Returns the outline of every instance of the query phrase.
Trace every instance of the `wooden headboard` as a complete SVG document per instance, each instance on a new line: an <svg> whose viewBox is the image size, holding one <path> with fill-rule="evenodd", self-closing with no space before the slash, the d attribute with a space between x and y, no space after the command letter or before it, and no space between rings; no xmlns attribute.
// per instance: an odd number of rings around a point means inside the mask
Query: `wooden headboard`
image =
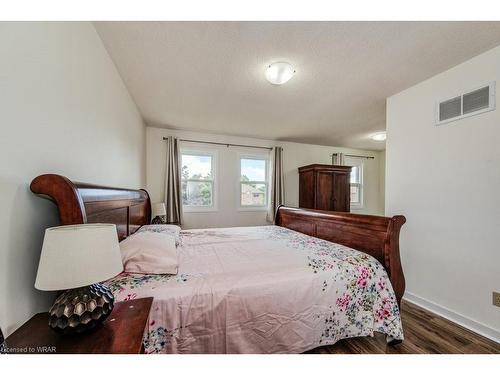
<svg viewBox="0 0 500 375"><path fill-rule="evenodd" d="M305 234L350 247L368 254L379 260L386 270L388 274L399 304L404 293L405 287L405 280L401 263L399 249L399 236L402 225L406 222L406 218L400 215L391 217L387 217L307 209L301 209L279 206L276 215L276 224Z"/></svg>
<svg viewBox="0 0 500 375"><path fill-rule="evenodd" d="M122 240L139 229L140 226L150 223L151 211L150 199L147 191L108 187L76 182L70 180L63 176L55 174L45 174L37 177L31 182L30 188L33 193L49 199L56 203L59 212L60 224L64 225L94 223L111 223L116 224L119 240Z"/></svg>

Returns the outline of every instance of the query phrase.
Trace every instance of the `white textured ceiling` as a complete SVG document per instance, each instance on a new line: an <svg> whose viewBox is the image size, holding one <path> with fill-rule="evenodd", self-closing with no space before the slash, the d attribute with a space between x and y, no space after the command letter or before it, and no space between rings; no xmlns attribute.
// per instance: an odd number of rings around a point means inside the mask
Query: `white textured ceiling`
<svg viewBox="0 0 500 375"><path fill-rule="evenodd" d="M385 98L500 44L500 22L96 22L95 26L147 124L153 126L328 145L370 149L383 149L385 144L370 140L370 134L385 129ZM283 60L292 63L298 73L284 86L272 86L265 80L264 71L268 63Z"/></svg>

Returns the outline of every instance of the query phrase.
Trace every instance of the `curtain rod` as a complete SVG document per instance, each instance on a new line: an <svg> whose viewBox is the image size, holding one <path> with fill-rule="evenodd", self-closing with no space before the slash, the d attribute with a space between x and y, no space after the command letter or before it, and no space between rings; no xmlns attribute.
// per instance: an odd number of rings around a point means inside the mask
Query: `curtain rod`
<svg viewBox="0 0 500 375"><path fill-rule="evenodd" d="M344 154L344 156L351 157L363 158L368 159L375 159L375 157L371 156L356 155ZM334 153L330 156L336 156L340 153Z"/></svg>
<svg viewBox="0 0 500 375"><path fill-rule="evenodd" d="M272 150L272 147L255 146L238 144L227 143L213 142L205 141L201 141L185 139L179 139L179 141L195 143L209 144L226 146L229 147L231 146L236 147L256 148L263 149ZM374 159L376 158L372 156L352 155L347 154L344 156L350 157L354 157L370 159ZM163 136L163 140L167 140L168 138ZM337 153L333 153L332 156L337 155L339 154Z"/></svg>
<svg viewBox="0 0 500 375"><path fill-rule="evenodd" d="M256 148L263 149L272 150L272 147L254 146L237 144L227 143L212 142L183 139L179 139L179 141L195 143L209 144L226 146L228 147L233 146L237 147ZM167 140L168 138L163 136L163 140Z"/></svg>

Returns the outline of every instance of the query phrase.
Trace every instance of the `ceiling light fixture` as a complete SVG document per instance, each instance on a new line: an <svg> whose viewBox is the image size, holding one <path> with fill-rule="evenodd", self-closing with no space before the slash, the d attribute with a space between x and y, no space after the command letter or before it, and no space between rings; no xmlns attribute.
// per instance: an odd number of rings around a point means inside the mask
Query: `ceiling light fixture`
<svg viewBox="0 0 500 375"><path fill-rule="evenodd" d="M268 65L265 74L267 79L271 84L278 85L284 84L292 78L295 72L295 71L291 64L287 62L278 62Z"/></svg>
<svg viewBox="0 0 500 375"><path fill-rule="evenodd" d="M381 132L374 134L371 136L372 140L379 141L385 141L387 137L386 132Z"/></svg>

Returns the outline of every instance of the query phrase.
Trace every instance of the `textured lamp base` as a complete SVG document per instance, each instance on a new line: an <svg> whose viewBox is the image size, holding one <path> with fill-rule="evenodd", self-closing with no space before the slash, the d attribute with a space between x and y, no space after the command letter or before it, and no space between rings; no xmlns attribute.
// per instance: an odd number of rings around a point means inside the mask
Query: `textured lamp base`
<svg viewBox="0 0 500 375"><path fill-rule="evenodd" d="M3 354L7 352L6 346L5 344L5 340L2 331L0 327L0 354Z"/></svg>
<svg viewBox="0 0 500 375"><path fill-rule="evenodd" d="M55 330L63 334L71 334L80 333L94 328L103 322L109 315L113 309L114 301L114 297L111 291L107 287L99 283L92 285L74 289L67 290L58 296L49 311L49 326Z"/></svg>
<svg viewBox="0 0 500 375"><path fill-rule="evenodd" d="M153 218L151 223L154 224L166 224L166 216L164 215L160 216L156 216L155 218Z"/></svg>

